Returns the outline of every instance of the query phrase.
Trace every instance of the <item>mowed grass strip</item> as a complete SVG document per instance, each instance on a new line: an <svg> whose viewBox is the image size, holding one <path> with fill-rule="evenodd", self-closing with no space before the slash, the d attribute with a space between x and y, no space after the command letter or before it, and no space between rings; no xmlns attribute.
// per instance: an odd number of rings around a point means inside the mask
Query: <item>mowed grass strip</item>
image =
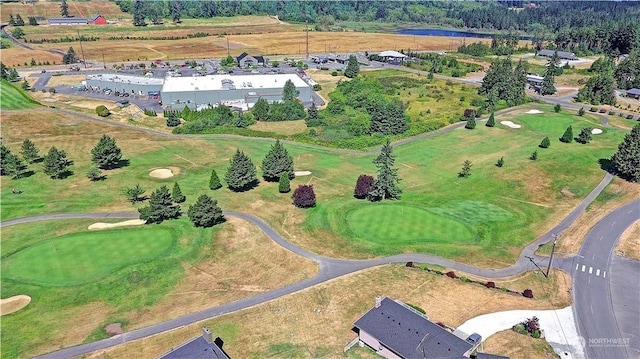
<svg viewBox="0 0 640 359"><path fill-rule="evenodd" d="M32 99L25 93L20 89L19 89L6 80L2 80L0 87L0 109L5 110L13 110L26 109L31 108L37 105L37 102Z"/></svg>
<svg viewBox="0 0 640 359"><path fill-rule="evenodd" d="M360 207L349 213L347 219L350 229L356 233L360 238L366 241L401 244L410 244L423 241L452 242L468 241L473 239L473 232L461 222L416 207L399 204L378 204Z"/></svg>
<svg viewBox="0 0 640 359"><path fill-rule="evenodd" d="M173 236L170 231L156 227L143 227L101 231L77 233L55 238L48 241L41 242L18 252L4 259L2 264L3 276L14 280L43 285L76 285L97 280L115 271L128 265L153 259L171 247L174 241Z"/></svg>

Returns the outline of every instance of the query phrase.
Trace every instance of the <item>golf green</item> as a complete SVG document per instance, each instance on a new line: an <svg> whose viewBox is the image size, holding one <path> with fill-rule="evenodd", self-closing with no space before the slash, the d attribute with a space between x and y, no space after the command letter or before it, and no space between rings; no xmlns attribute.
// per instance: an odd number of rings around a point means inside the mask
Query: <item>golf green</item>
<svg viewBox="0 0 640 359"><path fill-rule="evenodd" d="M145 227L75 233L47 240L26 248L2 260L3 277L24 282L43 285L76 285L98 280L115 271L126 266L155 258L172 246L174 239L172 234L169 230L156 227Z"/></svg>
<svg viewBox="0 0 640 359"><path fill-rule="evenodd" d="M347 222L351 230L365 241L392 244L407 244L425 241L445 243L450 242L464 242L473 240L474 234L469 227L458 221L417 207L392 204L373 204L369 206L359 207L347 215Z"/></svg>

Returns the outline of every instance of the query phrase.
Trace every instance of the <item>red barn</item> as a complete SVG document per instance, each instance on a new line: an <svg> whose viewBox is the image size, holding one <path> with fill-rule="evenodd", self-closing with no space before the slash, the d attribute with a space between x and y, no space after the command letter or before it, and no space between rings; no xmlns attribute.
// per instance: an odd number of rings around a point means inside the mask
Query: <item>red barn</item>
<svg viewBox="0 0 640 359"><path fill-rule="evenodd" d="M106 25L107 23L107 22L106 18L99 14L94 14L94 15L90 17L88 22L92 25Z"/></svg>

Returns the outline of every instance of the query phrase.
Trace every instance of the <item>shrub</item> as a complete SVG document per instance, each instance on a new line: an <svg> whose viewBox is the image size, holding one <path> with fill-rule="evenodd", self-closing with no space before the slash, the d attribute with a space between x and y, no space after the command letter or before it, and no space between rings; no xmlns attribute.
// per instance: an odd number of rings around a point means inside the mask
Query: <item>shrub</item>
<svg viewBox="0 0 640 359"><path fill-rule="evenodd" d="M314 84L313 86L313 90L316 91L320 91L322 90L322 86L319 84Z"/></svg>
<svg viewBox="0 0 640 359"><path fill-rule="evenodd" d="M595 107L591 107L590 110L590 112L597 112L597 108Z"/></svg>
<svg viewBox="0 0 640 359"><path fill-rule="evenodd" d="M471 280L465 276L461 276L463 277L460 277L460 280L463 282L467 282L465 283L471 282Z"/></svg>
<svg viewBox="0 0 640 359"><path fill-rule="evenodd" d="M605 113L608 111L604 108L602 108L597 112L601 113Z"/></svg>
<svg viewBox="0 0 640 359"><path fill-rule="evenodd" d="M522 323L517 323L513 328L514 331L520 334L526 335L527 334L528 334L524 324Z"/></svg>
<svg viewBox="0 0 640 359"><path fill-rule="evenodd" d="M290 184L289 173L284 173L280 176L279 183L279 193L286 193L290 192Z"/></svg>
<svg viewBox="0 0 640 359"><path fill-rule="evenodd" d="M55 94L56 93L56 89L52 87L50 89L49 87L49 91L51 94Z"/></svg>
<svg viewBox="0 0 640 359"><path fill-rule="evenodd" d="M354 197L360 199L366 198L373 188L374 178L375 177L363 174L358 177L355 189L354 190Z"/></svg>
<svg viewBox="0 0 640 359"><path fill-rule="evenodd" d="M409 304L411 303L406 303L408 306L419 312L423 314L426 314L426 311L423 309L415 305Z"/></svg>
<svg viewBox="0 0 640 359"><path fill-rule="evenodd" d="M584 108L580 108L578 111L578 115L581 116L582 116L586 113L585 112Z"/></svg>
<svg viewBox="0 0 640 359"><path fill-rule="evenodd" d="M532 290L528 289L525 289L522 293L523 296L527 298L533 298L533 295Z"/></svg>
<svg viewBox="0 0 640 359"><path fill-rule="evenodd" d="M331 74L333 76L338 76L338 72L336 71L332 71Z"/></svg>
<svg viewBox="0 0 640 359"><path fill-rule="evenodd" d="M463 114L463 119L461 120L465 121L472 118L475 119L477 113L475 109L468 109L470 108L466 109L465 110Z"/></svg>
<svg viewBox="0 0 640 359"><path fill-rule="evenodd" d="M412 267L414 267L414 263L412 261L408 261L410 262L407 262L405 266L408 267L414 268Z"/></svg>
<svg viewBox="0 0 640 359"><path fill-rule="evenodd" d="M455 278L453 279L457 278L457 277L453 271L449 271L446 273L446 277L447 276L450 278Z"/></svg>
<svg viewBox="0 0 640 359"><path fill-rule="evenodd" d="M629 120L633 119L633 115L629 114L626 116L626 119L630 119Z"/></svg>
<svg viewBox="0 0 640 359"><path fill-rule="evenodd" d="M485 286L486 287L492 289L490 288L494 288L496 287L494 282L492 281L490 281L486 283Z"/></svg>
<svg viewBox="0 0 640 359"><path fill-rule="evenodd" d="M554 112L559 113L561 109L561 108L560 104L556 104L554 107Z"/></svg>
<svg viewBox="0 0 640 359"><path fill-rule="evenodd" d="M549 138L547 137L545 137L541 142L539 146L541 148L547 148L549 147L551 143Z"/></svg>
<svg viewBox="0 0 640 359"><path fill-rule="evenodd" d="M504 158L502 157L497 161L496 166L499 167L503 167L504 163Z"/></svg>
<svg viewBox="0 0 640 359"><path fill-rule="evenodd" d="M102 105L96 107L96 113L101 117L106 117L110 115L110 112L106 106Z"/></svg>
<svg viewBox="0 0 640 359"><path fill-rule="evenodd" d="M292 196L293 204L297 207L301 208L305 208L314 207L316 204L316 197L313 189L313 185L299 185L294 192Z"/></svg>
<svg viewBox="0 0 640 359"><path fill-rule="evenodd" d="M608 112L608 115L615 115L615 111L611 110Z"/></svg>
<svg viewBox="0 0 640 359"><path fill-rule="evenodd" d="M166 123L167 127L175 127L179 125L180 125L180 119L174 114L176 113L170 113L166 119Z"/></svg>

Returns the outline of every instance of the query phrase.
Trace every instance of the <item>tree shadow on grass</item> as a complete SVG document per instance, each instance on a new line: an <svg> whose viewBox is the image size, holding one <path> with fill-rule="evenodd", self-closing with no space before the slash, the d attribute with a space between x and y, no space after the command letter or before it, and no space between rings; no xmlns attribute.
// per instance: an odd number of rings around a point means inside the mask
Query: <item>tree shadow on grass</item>
<svg viewBox="0 0 640 359"><path fill-rule="evenodd" d="M229 187L229 188L231 191L236 192L246 192L253 189L259 185L259 181L257 180L255 180L242 187L233 187L235 188Z"/></svg>
<svg viewBox="0 0 640 359"><path fill-rule="evenodd" d="M122 159L117 162L119 163L109 166L107 166L104 168L103 169L107 170L123 168L124 167L128 167L130 164L130 160L128 159Z"/></svg>
<svg viewBox="0 0 640 359"><path fill-rule="evenodd" d="M606 159L602 158L598 160L598 164L599 163L601 169L606 171L610 173L614 173L614 168L611 159Z"/></svg>
<svg viewBox="0 0 640 359"><path fill-rule="evenodd" d="M35 174L35 171L31 170L27 170L29 171L25 171L21 173L20 174L20 175L15 178L17 179L26 178L30 177Z"/></svg>

